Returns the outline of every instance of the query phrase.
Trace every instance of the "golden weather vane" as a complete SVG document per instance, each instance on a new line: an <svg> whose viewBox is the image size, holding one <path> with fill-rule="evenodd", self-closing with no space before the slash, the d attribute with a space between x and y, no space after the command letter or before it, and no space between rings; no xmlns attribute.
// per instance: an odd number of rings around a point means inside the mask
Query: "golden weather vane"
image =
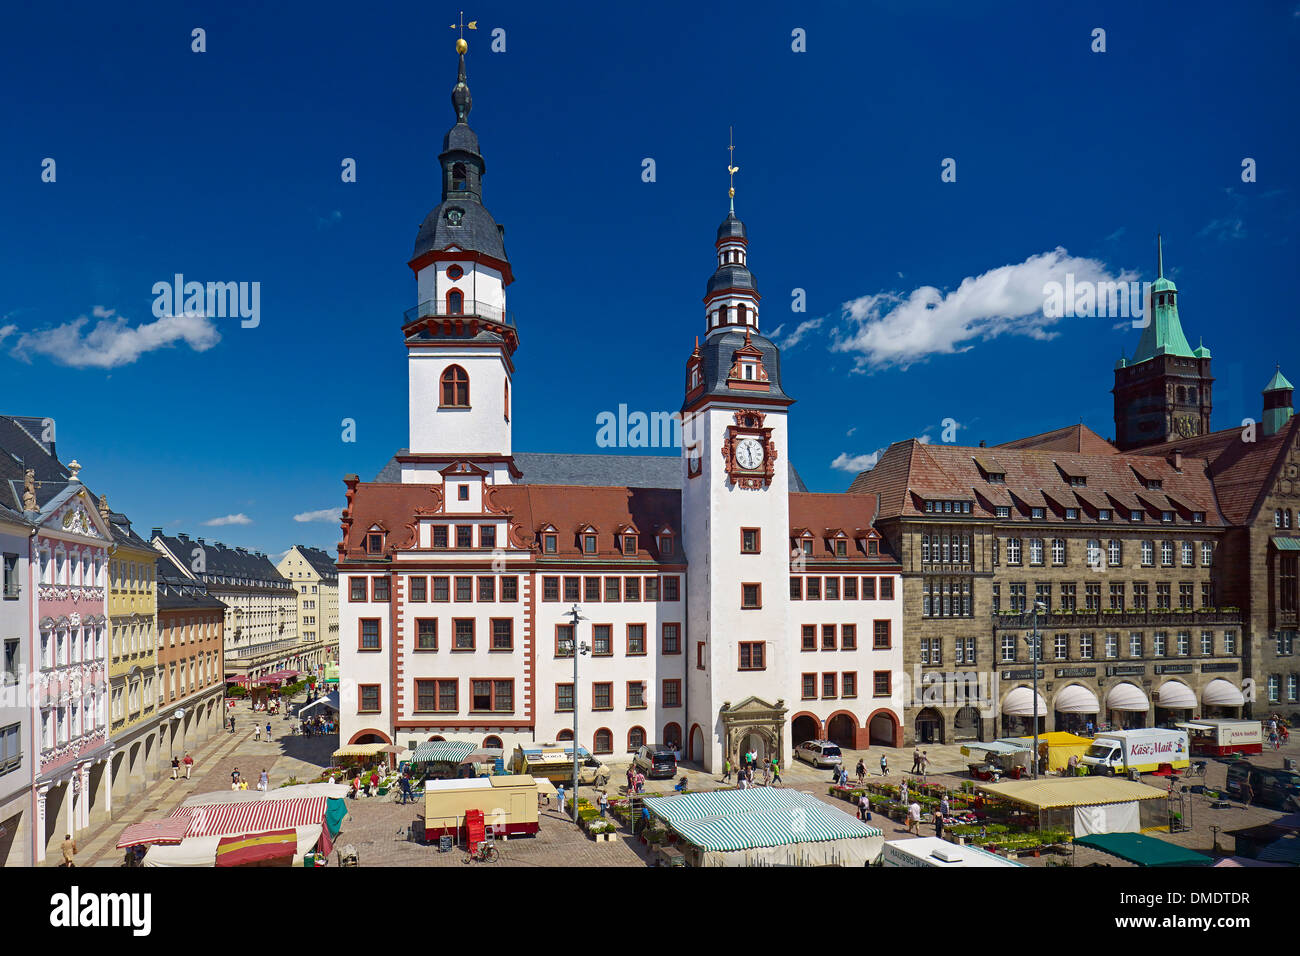
<svg viewBox="0 0 1300 956"><path fill-rule="evenodd" d="M734 174L739 171L739 167L734 164L734 128L729 126L729 158L727 167L729 174L729 196L731 199L731 205L732 211L734 214L734 197L735 193L734 184Z"/></svg>
<svg viewBox="0 0 1300 956"><path fill-rule="evenodd" d="M463 11L459 11L459 16L458 23L449 25L449 28L458 30L457 51L463 54L467 49L467 44L463 37L464 29L477 30L477 20L472 20L465 24L464 20Z"/></svg>

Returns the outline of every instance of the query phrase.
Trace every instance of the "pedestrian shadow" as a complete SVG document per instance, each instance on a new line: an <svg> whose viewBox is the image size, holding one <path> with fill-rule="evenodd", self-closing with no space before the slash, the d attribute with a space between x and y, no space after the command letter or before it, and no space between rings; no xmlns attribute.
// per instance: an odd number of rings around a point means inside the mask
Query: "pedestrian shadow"
<svg viewBox="0 0 1300 956"><path fill-rule="evenodd" d="M277 738L282 755L305 762L315 764L323 768L330 766L333 753L338 749L338 734L313 736L294 735Z"/></svg>

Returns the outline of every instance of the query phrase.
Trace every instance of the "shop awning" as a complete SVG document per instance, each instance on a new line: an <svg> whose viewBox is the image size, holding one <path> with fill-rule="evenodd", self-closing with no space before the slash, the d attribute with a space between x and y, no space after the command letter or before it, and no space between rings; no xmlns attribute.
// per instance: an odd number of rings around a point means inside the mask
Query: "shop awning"
<svg viewBox="0 0 1300 956"><path fill-rule="evenodd" d="M182 807L173 812L174 817L189 819L188 837L247 834L322 823L325 819L328 797L286 800L267 800L210 806Z"/></svg>
<svg viewBox="0 0 1300 956"><path fill-rule="evenodd" d="M977 789L1002 799L1039 810L1061 807L1092 806L1152 799L1167 799L1167 791L1120 778L1100 777L1067 777L1014 781L977 785Z"/></svg>
<svg viewBox="0 0 1300 956"><path fill-rule="evenodd" d="M185 838L189 825L188 819L172 817L155 821L149 821L133 824L124 829L117 844L117 849L124 849L135 846L161 844L175 845Z"/></svg>
<svg viewBox="0 0 1300 956"><path fill-rule="evenodd" d="M1106 705L1108 709L1130 712L1144 712L1150 709L1149 701L1141 689L1132 683L1122 682L1112 687L1106 696Z"/></svg>
<svg viewBox="0 0 1300 956"><path fill-rule="evenodd" d="M1270 540L1276 549L1286 551L1300 551L1300 538L1294 537L1288 537L1274 536Z"/></svg>
<svg viewBox="0 0 1300 956"><path fill-rule="evenodd" d="M298 833L296 828L261 833L226 837L221 839L218 845L214 866L219 867L257 865L291 865L297 849Z"/></svg>
<svg viewBox="0 0 1300 956"><path fill-rule="evenodd" d="M961 746L961 753L965 756L970 756L974 754L989 753L1000 754L1031 753L1033 748L1014 743L1003 741L991 741L980 743L969 743Z"/></svg>
<svg viewBox="0 0 1300 956"><path fill-rule="evenodd" d="M1031 688L1019 687L1011 691L1006 697L1002 706L1002 713L1007 716L1024 717L1045 716L1047 712L1046 703L1041 695L1035 695ZM1035 700L1037 709L1035 714Z"/></svg>
<svg viewBox="0 0 1300 956"><path fill-rule="evenodd" d="M1057 695L1055 703L1055 710L1062 713L1089 714L1098 714L1100 710L1098 699L1088 688L1078 684L1070 684Z"/></svg>
<svg viewBox="0 0 1300 956"><path fill-rule="evenodd" d="M1245 701L1243 693L1232 683L1223 679L1216 679L1209 682L1202 692L1202 703L1207 706L1237 707L1244 706Z"/></svg>
<svg viewBox="0 0 1300 956"><path fill-rule="evenodd" d="M846 839L864 839L883 836L883 831L862 823L852 816L808 794L789 788L756 788L749 790L728 790L645 799L645 807L690 843L706 850L720 852Z"/></svg>
<svg viewBox="0 0 1300 956"><path fill-rule="evenodd" d="M1140 866L1175 866L1180 867L1212 865L1214 861L1211 857L1162 840L1136 833L1125 832L1121 833L1092 834L1076 837L1073 841L1075 845L1088 846Z"/></svg>
<svg viewBox="0 0 1300 956"><path fill-rule="evenodd" d="M1177 681L1167 681L1156 690L1156 701L1159 707L1169 709L1193 709L1197 707L1195 694L1187 685Z"/></svg>
<svg viewBox="0 0 1300 956"><path fill-rule="evenodd" d="M366 757L378 755L389 744L381 743L353 744L344 746L333 752L333 757Z"/></svg>
<svg viewBox="0 0 1300 956"><path fill-rule="evenodd" d="M340 694L338 691L330 691L325 695L300 708L296 715L300 717L315 708L324 707L337 712L339 710Z"/></svg>
<svg viewBox="0 0 1300 956"><path fill-rule="evenodd" d="M459 741L436 741L419 744L412 757L412 762L418 763L427 762L447 762L459 764L470 754L479 748L476 744Z"/></svg>

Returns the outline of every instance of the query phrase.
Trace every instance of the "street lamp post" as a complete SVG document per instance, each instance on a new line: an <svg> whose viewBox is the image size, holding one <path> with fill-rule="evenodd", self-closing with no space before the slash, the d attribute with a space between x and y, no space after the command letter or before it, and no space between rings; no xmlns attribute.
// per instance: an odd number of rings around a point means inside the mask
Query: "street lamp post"
<svg viewBox="0 0 1300 956"><path fill-rule="evenodd" d="M578 658L580 654L587 654L590 650L589 645L579 643L577 635L578 622L585 619L580 613L578 605L574 604L569 613L571 617L573 632L569 643L573 659L573 780L572 799L573 817L576 823L578 816L579 769L578 705Z"/></svg>
<svg viewBox="0 0 1300 956"><path fill-rule="evenodd" d="M1040 601L1035 601L1033 609L1033 636L1031 642L1031 661L1033 696L1032 708L1033 732L1032 779L1037 780L1039 775L1039 765L1038 692L1038 667L1040 656L1040 637L1038 627L1038 617L1040 610L1046 610L1045 604Z"/></svg>

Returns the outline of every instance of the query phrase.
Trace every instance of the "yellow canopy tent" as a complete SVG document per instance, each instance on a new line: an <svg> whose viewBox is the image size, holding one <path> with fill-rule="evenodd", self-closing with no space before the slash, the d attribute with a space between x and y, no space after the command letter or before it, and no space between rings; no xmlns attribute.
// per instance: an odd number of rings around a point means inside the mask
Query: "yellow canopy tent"
<svg viewBox="0 0 1300 956"><path fill-rule="evenodd" d="M1093 742L1091 738L1083 737L1066 732L1049 732L1039 734L1040 757L1045 753L1047 758L1047 767L1049 771L1057 772L1065 770L1072 755L1081 757ZM1034 738L1030 737L1007 738L1008 742L1019 744L1032 749Z"/></svg>

